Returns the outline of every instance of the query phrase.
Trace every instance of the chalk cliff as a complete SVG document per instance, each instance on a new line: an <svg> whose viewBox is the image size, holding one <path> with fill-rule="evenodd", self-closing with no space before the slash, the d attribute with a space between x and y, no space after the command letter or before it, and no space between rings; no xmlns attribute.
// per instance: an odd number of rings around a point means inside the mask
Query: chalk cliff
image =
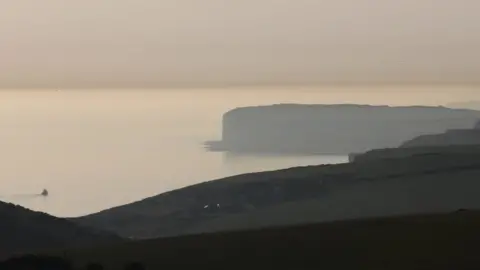
<svg viewBox="0 0 480 270"><path fill-rule="evenodd" d="M222 124L222 139L218 141L211 141L206 143L207 148L212 151L219 151L245 153L302 154L345 154L363 152L373 149L397 147L407 140L423 135L442 133L451 129L470 129L480 117L480 111L439 107L428 107L424 106L402 107L356 105L317 105L280 104L276 105L238 108L224 114Z"/></svg>

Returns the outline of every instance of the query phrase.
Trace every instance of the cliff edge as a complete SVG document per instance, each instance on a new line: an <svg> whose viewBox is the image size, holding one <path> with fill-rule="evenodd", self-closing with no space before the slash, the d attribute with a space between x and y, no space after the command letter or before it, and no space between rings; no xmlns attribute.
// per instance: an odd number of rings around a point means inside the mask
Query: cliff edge
<svg viewBox="0 0 480 270"><path fill-rule="evenodd" d="M439 107L418 106L406 107L373 106L367 105L317 105L279 104L277 105L237 108L224 114L222 122L222 139L218 141L212 141L206 142L207 149L211 151L219 151L243 153L298 154L306 155L329 154L344 154L364 152L372 149L396 147L407 140L423 135L440 133L450 129L463 129L470 128L480 117L480 111Z"/></svg>

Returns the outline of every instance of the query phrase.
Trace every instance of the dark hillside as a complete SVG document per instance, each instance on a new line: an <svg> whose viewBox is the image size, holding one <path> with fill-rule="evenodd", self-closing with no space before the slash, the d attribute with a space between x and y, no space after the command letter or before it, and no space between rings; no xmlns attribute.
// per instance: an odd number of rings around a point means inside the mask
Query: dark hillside
<svg viewBox="0 0 480 270"><path fill-rule="evenodd" d="M0 202L0 257L13 253L20 253L48 249L90 245L122 241L121 238L113 234L81 226L65 219L55 217L44 213L32 211L16 205Z"/></svg>
<svg viewBox="0 0 480 270"><path fill-rule="evenodd" d="M213 269L364 269L376 270L403 269L414 270L418 269L447 270L480 269L480 259L478 252L478 244L480 240L480 212L467 210L435 215L423 215L368 219L284 227L274 227L255 230L204 234L133 242L102 248L67 250L66 254L79 266L92 262L99 262L109 269L118 269L128 262L137 261L142 263L150 269L183 269L182 267Z"/></svg>
<svg viewBox="0 0 480 270"><path fill-rule="evenodd" d="M323 221L316 219L327 213L321 211L328 210L330 218L351 218L362 213L343 212L351 204L372 203L378 199L379 205L364 204L362 209L372 215L376 213L389 214L388 207L379 208L384 192L391 192L392 198L398 198L400 203L391 204L392 209L401 209L406 213L416 210L413 202L423 202L427 212L443 208L449 205L480 205L480 198L469 192L480 188L480 151L442 151L432 155L416 155L406 158L381 159L347 164L304 167L241 175L203 183L165 193L133 203L71 220L90 226L115 232L126 237L149 238L177 235L190 232L205 222L241 214L260 213L262 224L272 225L279 215L269 215L268 209L285 204L294 204L309 201L318 201L315 207L310 209L312 221ZM237 223L242 229L249 224L248 219L239 219ZM437 179L442 188L437 189L431 186ZM291 212L300 213L306 209L301 208L292 208ZM376 196L367 196L370 189L375 191ZM450 191L469 196L454 196ZM301 222L309 222L307 218L301 217ZM330 209L323 209L322 205L330 205ZM299 216L290 213L286 218ZM340 205L333 203L339 200L343 203ZM343 194L349 193L349 201ZM410 193L413 197L403 196ZM423 194L428 191L429 197ZM338 208L343 210L335 212Z"/></svg>

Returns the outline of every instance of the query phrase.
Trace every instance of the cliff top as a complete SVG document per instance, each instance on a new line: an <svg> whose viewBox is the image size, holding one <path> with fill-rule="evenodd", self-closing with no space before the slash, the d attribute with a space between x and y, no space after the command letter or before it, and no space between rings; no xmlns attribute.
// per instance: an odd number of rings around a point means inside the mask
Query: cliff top
<svg viewBox="0 0 480 270"><path fill-rule="evenodd" d="M457 109L440 106L399 106L377 105L351 104L295 104L286 103L282 104L265 105L241 107L235 108L225 113L224 116L240 113L262 112L266 113L271 112L279 113L284 112L292 113L293 112L320 112L335 111L339 110L344 111L351 111L356 113L361 112L385 111L392 112L410 112L414 113L423 112L439 113L446 112L456 112L464 114L470 114L479 115L480 111L468 109Z"/></svg>

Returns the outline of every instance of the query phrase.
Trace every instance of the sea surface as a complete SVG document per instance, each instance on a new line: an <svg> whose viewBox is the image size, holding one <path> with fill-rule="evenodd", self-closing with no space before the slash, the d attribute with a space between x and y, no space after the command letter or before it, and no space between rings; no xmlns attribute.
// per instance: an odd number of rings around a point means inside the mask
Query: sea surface
<svg viewBox="0 0 480 270"><path fill-rule="evenodd" d="M348 103L402 105L418 104L435 105L467 100L475 97L476 89L462 87L452 88L424 87L383 87L266 88L183 89L157 90L67 90L59 89L37 90L0 90L0 200L11 202L36 210L60 216L79 216L135 201L167 191L206 181L237 174L298 166L347 162L347 156L236 156L206 152L201 144L207 140L220 139L222 114L235 107L281 103ZM44 187L51 193L48 197L37 196ZM458 95L458 91L463 91L463 95Z"/></svg>

